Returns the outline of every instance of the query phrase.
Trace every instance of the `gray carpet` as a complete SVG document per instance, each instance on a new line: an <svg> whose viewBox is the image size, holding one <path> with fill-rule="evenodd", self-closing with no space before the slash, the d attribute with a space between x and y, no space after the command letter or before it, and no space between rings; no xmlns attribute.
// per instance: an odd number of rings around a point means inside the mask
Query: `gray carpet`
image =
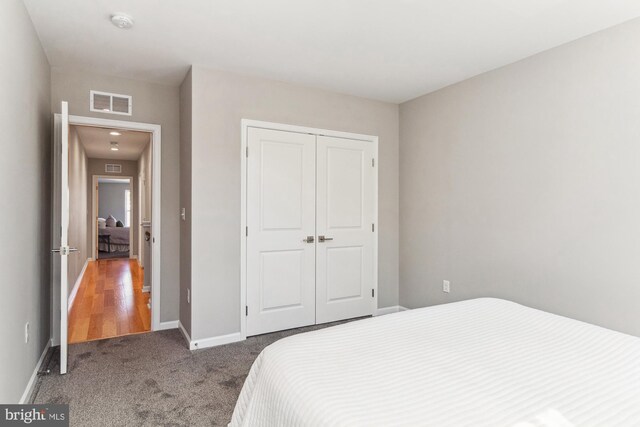
<svg viewBox="0 0 640 427"><path fill-rule="evenodd" d="M230 420L236 400L252 363L263 348L281 338L298 333L335 325L335 323L291 330L249 338L242 342L191 352L186 348L186 342L178 330L162 331L71 345L69 349L69 374L59 375L58 355L52 356L48 366L52 373L39 379L33 394L33 403L69 403L71 426L201 426L226 425Z"/></svg>

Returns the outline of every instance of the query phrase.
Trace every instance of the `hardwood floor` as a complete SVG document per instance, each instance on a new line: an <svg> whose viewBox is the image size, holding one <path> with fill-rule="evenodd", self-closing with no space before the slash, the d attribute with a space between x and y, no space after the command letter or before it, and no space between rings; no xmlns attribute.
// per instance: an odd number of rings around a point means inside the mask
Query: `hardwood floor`
<svg viewBox="0 0 640 427"><path fill-rule="evenodd" d="M70 314L68 331L69 343L76 343L130 334L150 331L150 310L147 305L149 298L149 293L142 292L144 270L140 268L136 260L124 259L107 259L90 262L80 285Z"/></svg>

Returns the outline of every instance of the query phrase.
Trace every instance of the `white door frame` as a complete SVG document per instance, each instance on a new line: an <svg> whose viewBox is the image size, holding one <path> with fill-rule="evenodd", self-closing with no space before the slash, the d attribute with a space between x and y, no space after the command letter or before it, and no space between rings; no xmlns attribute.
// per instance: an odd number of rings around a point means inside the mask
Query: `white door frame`
<svg viewBox="0 0 640 427"><path fill-rule="evenodd" d="M240 311L241 339L246 339L246 318L245 311L247 295L247 247L246 243L247 221L247 182L248 132L249 128L259 128L334 137L355 140L367 141L373 143L374 163L374 225L374 262L373 285L375 290L373 301L374 306L372 311L375 312L378 307L378 235L379 231L378 216L378 137L375 136L292 125L246 119L241 119L241 218L240 239L241 243L240 302Z"/></svg>
<svg viewBox="0 0 640 427"><path fill-rule="evenodd" d="M129 182L129 186L130 196L133 192L133 182L134 180L132 176L108 175L92 175L92 219L94 223L92 225L92 260L98 260L98 237L97 222L99 207L99 197L95 197L98 195L98 183L100 178L121 179L127 179ZM129 259L134 259L132 247L133 237L133 228L137 218L131 218L130 231L130 236ZM136 223L137 228L141 226ZM138 246L138 252L140 252L140 248ZM131 202L133 205L133 197L132 198Z"/></svg>
<svg viewBox="0 0 640 427"><path fill-rule="evenodd" d="M151 331L170 328L171 326L162 324L160 318L161 286L161 176L162 172L161 165L161 125L117 120L69 115L69 125L88 126L147 132L151 133L152 153L152 222L151 226L152 244L152 275L151 298L152 302L151 313Z"/></svg>

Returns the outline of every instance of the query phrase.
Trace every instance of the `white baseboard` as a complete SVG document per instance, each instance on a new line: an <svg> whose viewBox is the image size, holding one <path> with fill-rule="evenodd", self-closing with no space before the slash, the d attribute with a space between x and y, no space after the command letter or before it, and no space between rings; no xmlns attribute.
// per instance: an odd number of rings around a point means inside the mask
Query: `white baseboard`
<svg viewBox="0 0 640 427"><path fill-rule="evenodd" d="M130 255L130 259L137 260L138 258L138 256L136 255Z"/></svg>
<svg viewBox="0 0 640 427"><path fill-rule="evenodd" d="M146 292L151 292L151 287L149 286L143 286L142 288L142 292L148 293Z"/></svg>
<svg viewBox="0 0 640 427"><path fill-rule="evenodd" d="M175 329L179 327L179 322L180 321L176 320L174 321L170 321L160 322L159 326L156 330L156 331L163 330Z"/></svg>
<svg viewBox="0 0 640 427"><path fill-rule="evenodd" d="M184 337L186 341L188 346L191 347L191 339L188 332L187 332L185 327L184 327L180 321L178 323L178 327L180 331Z"/></svg>
<svg viewBox="0 0 640 427"><path fill-rule="evenodd" d="M390 314L408 310L408 309L402 306L397 305L395 306L391 306L387 307L379 308L374 312L374 316L378 316Z"/></svg>
<svg viewBox="0 0 640 427"><path fill-rule="evenodd" d="M214 337L206 338L198 340L189 340L189 350L195 350L213 347L232 343L246 340L246 338L239 332L235 333Z"/></svg>
<svg viewBox="0 0 640 427"><path fill-rule="evenodd" d="M33 391L33 389L37 380L37 375L40 370L46 356L51 346L51 340L48 340L42 353L27 384L26 388L18 404L23 404L27 403Z"/></svg>
<svg viewBox="0 0 640 427"><path fill-rule="evenodd" d="M68 298L68 313L70 313L77 294L79 288L89 263L93 259L87 258L81 271Z"/></svg>
<svg viewBox="0 0 640 427"><path fill-rule="evenodd" d="M189 334L184 327L181 322L178 322L178 327L180 331L185 339L190 350L195 350L218 346L235 342L242 341L247 338L242 336L240 332L216 337L207 338L199 340L192 340Z"/></svg>

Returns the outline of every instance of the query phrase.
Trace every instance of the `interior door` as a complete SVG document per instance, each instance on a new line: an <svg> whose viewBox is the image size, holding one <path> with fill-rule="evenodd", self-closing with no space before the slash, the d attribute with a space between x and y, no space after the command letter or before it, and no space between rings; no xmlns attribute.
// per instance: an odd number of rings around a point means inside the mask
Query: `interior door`
<svg viewBox="0 0 640 427"><path fill-rule="evenodd" d="M318 136L317 143L317 240L316 317L317 323L323 323L373 314L374 304L374 199L373 146L371 142L323 136Z"/></svg>
<svg viewBox="0 0 640 427"><path fill-rule="evenodd" d="M60 374L66 374L67 368L68 342L67 338L68 316L68 292L69 288L68 273L68 258L70 253L78 250L69 246L68 238L69 216L69 125L68 105L66 102L61 102L61 114L55 116L54 157L53 171L54 175L54 207L53 224L54 262L54 298L58 298L58 304L53 304L54 327L57 329L54 334L58 339L60 347Z"/></svg>
<svg viewBox="0 0 640 427"><path fill-rule="evenodd" d="M315 324L315 135L255 128L248 129L247 196L247 336Z"/></svg>

